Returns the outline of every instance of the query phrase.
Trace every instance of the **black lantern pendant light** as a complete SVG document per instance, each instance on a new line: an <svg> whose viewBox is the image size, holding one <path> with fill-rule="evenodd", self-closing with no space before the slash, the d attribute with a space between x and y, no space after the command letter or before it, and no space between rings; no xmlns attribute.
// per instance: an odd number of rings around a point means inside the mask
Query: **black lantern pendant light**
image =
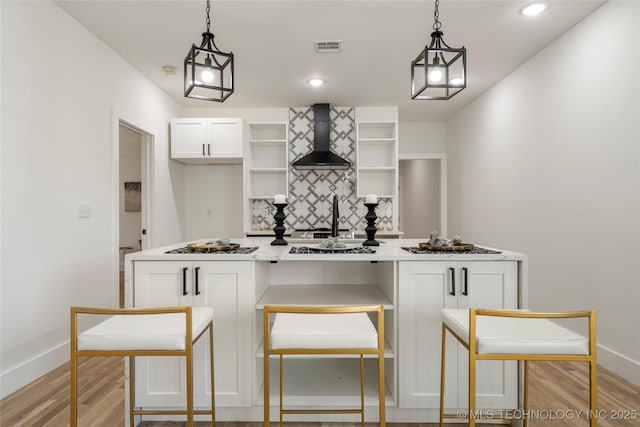
<svg viewBox="0 0 640 427"><path fill-rule="evenodd" d="M442 24L439 20L439 0L435 0L434 22L431 43L425 47L411 64L411 98L421 100L448 100L466 87L466 48L451 48L443 40Z"/></svg>
<svg viewBox="0 0 640 427"><path fill-rule="evenodd" d="M184 60L184 96L187 97L211 101L224 102L234 91L234 57L232 52L226 53L219 50L214 41L214 36L210 31L210 1L206 0L206 31L202 35L203 39L199 47L193 44Z"/></svg>

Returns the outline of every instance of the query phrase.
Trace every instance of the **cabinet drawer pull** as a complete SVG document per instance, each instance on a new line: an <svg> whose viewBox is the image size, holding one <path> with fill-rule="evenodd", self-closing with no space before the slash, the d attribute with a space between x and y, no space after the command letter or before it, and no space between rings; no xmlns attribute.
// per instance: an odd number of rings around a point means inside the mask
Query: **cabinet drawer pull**
<svg viewBox="0 0 640 427"><path fill-rule="evenodd" d="M207 152L208 156L211 156L210 144L207 144Z"/></svg>
<svg viewBox="0 0 640 427"><path fill-rule="evenodd" d="M463 267L462 269L463 275L463 289L462 294L465 296L469 295L468 294L468 269L467 267Z"/></svg>
<svg viewBox="0 0 640 427"><path fill-rule="evenodd" d="M204 158L205 155L205 145L203 142L202 147L202 154Z"/></svg>
<svg viewBox="0 0 640 427"><path fill-rule="evenodd" d="M187 281L187 273L188 267L184 267L182 270L183 286L183 291L182 295L184 296L188 295L186 283Z"/></svg>
<svg viewBox="0 0 640 427"><path fill-rule="evenodd" d="M451 284L451 288L449 294L453 296L457 295L456 294L455 285L455 269L453 268L449 268L450 274Z"/></svg>
<svg viewBox="0 0 640 427"><path fill-rule="evenodd" d="M196 267L195 270L195 295L200 295L199 286L199 273L200 267Z"/></svg>

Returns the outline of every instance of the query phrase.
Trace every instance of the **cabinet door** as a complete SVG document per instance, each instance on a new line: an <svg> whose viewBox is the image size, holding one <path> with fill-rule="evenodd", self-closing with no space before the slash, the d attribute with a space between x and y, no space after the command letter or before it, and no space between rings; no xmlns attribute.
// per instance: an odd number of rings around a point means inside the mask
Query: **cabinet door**
<svg viewBox="0 0 640 427"><path fill-rule="evenodd" d="M173 119L171 122L171 154L172 158L201 158L205 157L206 151L206 144L208 119L199 119L195 118L191 119L183 118L185 119Z"/></svg>
<svg viewBox="0 0 640 427"><path fill-rule="evenodd" d="M210 119L210 123L207 129L208 134L207 143L211 144L210 149L210 157L217 158L242 158L243 152L242 119ZM206 154L209 155L208 149Z"/></svg>
<svg viewBox="0 0 640 427"><path fill-rule="evenodd" d="M458 298L458 307L463 308L512 309L517 308L517 265L515 261L498 261L493 262L475 261L457 264L460 277L460 284ZM518 392L517 361L478 361L476 368L476 403L478 408L491 408L510 409L517 408L517 400ZM466 349L459 348L459 373L458 377L459 403L459 408L466 408L468 404L468 353Z"/></svg>
<svg viewBox="0 0 640 427"><path fill-rule="evenodd" d="M399 351L399 406L406 408L439 408L441 359L441 308L446 307L455 307L456 301L451 282L455 268L455 263L443 262L408 261L399 263L398 317ZM457 350L449 336L447 347L446 382L450 389L454 388L457 381ZM448 409L457 407L457 390L450 390L445 395L445 405Z"/></svg>
<svg viewBox="0 0 640 427"><path fill-rule="evenodd" d="M186 306L191 304L190 283L190 262L168 261L164 262L156 261L135 261L134 266L134 307ZM184 406L186 402L185 381L186 372L183 357L170 357L137 357L135 366L136 386L136 404L140 406L160 406L167 407ZM183 295L183 268L187 268L186 285L188 295ZM161 371L162 375L153 374Z"/></svg>
<svg viewBox="0 0 640 427"><path fill-rule="evenodd" d="M214 308L214 357L216 406L226 407L243 406L251 406L251 374L252 370L251 327L253 277L252 270L252 262L246 261L214 262L194 262L194 272L198 277L198 287L196 291L194 279L194 306L209 306ZM195 349L195 362L194 396L196 406L210 406L211 392L209 382L208 337L201 337ZM197 370L205 365L206 369Z"/></svg>

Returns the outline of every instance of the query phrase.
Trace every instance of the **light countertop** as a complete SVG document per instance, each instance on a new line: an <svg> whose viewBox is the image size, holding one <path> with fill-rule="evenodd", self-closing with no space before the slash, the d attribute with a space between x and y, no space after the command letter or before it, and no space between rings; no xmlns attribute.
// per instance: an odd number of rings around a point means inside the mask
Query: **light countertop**
<svg viewBox="0 0 640 427"><path fill-rule="evenodd" d="M481 244L475 246L502 252L497 254L475 254L453 253L423 254L414 254L401 248L404 247L417 247L420 242L425 242L429 239L377 239L381 246L373 247L377 252L370 254L353 254L331 253L305 254L289 254L291 246L317 246L321 240L302 240L288 239L289 246L270 246L273 236L268 237L258 237L231 239L232 243L237 243L244 247L259 247L256 251L249 254L206 253L200 254L165 254L170 250L183 247L188 243L213 241L217 238L206 238L164 246L143 251L126 254L126 259L134 261L147 260L209 260L232 261L246 260L265 261L414 261L421 260L442 261L453 260L457 261L472 260L526 260L526 255ZM358 239L345 242L349 246L361 246L363 239Z"/></svg>

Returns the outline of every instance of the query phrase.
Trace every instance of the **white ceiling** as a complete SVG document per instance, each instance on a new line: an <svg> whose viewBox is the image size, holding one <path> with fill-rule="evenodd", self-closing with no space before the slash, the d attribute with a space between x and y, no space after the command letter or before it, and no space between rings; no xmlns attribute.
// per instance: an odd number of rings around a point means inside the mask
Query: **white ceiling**
<svg viewBox="0 0 640 427"><path fill-rule="evenodd" d="M182 105L193 107L278 107L301 106L322 102L343 106L365 106L398 105L401 120L443 120L455 113L603 4L604 0L572 0L554 1L546 12L535 18L526 18L518 12L527 1L441 0L440 17L445 42L453 47L467 47L468 87L449 101L415 101L410 99L410 62L429 41L433 22L434 1L315 1L309 0L211 1L212 31L219 49L235 53L235 92L224 104L184 98L182 79L183 60L192 43L199 44L205 27L205 0L143 0L139 1L63 0L55 2ZM343 52L335 54L316 54L313 43L318 40L343 40ZM324 87L312 88L305 81L312 76L320 76L328 81ZM176 75L166 76L161 69L163 65L171 65L177 68Z"/></svg>

